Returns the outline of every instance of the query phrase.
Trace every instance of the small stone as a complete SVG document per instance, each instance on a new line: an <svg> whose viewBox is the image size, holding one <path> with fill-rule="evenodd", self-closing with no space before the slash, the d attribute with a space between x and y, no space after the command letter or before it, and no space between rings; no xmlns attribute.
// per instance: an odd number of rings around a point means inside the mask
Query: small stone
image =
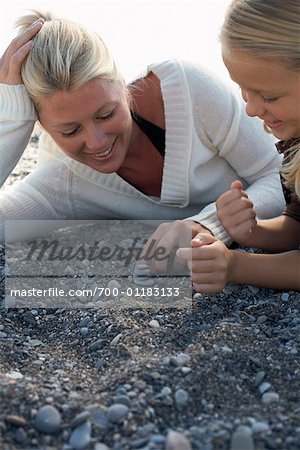
<svg viewBox="0 0 300 450"><path fill-rule="evenodd" d="M104 443L95 443L94 450L109 450L109 446L108 448Z"/></svg>
<svg viewBox="0 0 300 450"><path fill-rule="evenodd" d="M90 418L90 412L88 411L83 411L75 416L73 420L72 419L70 426L72 427L70 428L75 428L79 425L86 421Z"/></svg>
<svg viewBox="0 0 300 450"><path fill-rule="evenodd" d="M11 296L7 296L5 299L4 304L5 308L9 309L10 308L15 308L16 304L17 304L17 300L16 298Z"/></svg>
<svg viewBox="0 0 300 450"><path fill-rule="evenodd" d="M181 371L184 376L190 373L192 370L190 367L183 366L182 368L181 366Z"/></svg>
<svg viewBox="0 0 300 450"><path fill-rule="evenodd" d="M34 424L35 428L39 431L49 434L55 433L60 430L61 418L59 411L55 407L51 405L45 405L39 409L35 417Z"/></svg>
<svg viewBox="0 0 300 450"><path fill-rule="evenodd" d="M255 384L256 386L260 385L265 376L265 371L259 371L255 376Z"/></svg>
<svg viewBox="0 0 300 450"><path fill-rule="evenodd" d="M86 407L86 410L89 411L90 415L91 422L98 428L105 431L108 429L109 425L109 421L107 415L107 409L104 407L100 407L95 405L91 405Z"/></svg>
<svg viewBox="0 0 300 450"><path fill-rule="evenodd" d="M176 356L177 357L172 357L171 360L172 363L177 366L182 366L189 362L191 358L190 357L188 354L184 353L181 353Z"/></svg>
<svg viewBox="0 0 300 450"><path fill-rule="evenodd" d="M212 313L218 315L223 315L224 313L223 309L219 306L217 305L213 305L211 309Z"/></svg>
<svg viewBox="0 0 300 450"><path fill-rule="evenodd" d="M12 371L10 372L5 374L7 378L15 380L22 379L23 377L23 375L18 371Z"/></svg>
<svg viewBox="0 0 300 450"><path fill-rule="evenodd" d="M10 424L18 427L22 427L26 426L26 422L25 418L21 417L22 416L12 415L9 415L5 416L5 421Z"/></svg>
<svg viewBox="0 0 300 450"><path fill-rule="evenodd" d="M91 318L88 316L84 317L80 322L80 328L84 328L88 326L91 322Z"/></svg>
<svg viewBox="0 0 300 450"><path fill-rule="evenodd" d="M129 411L129 409L126 405L122 404L114 404L108 408L107 415L109 421L113 423L119 423L123 422L124 418L125 418Z"/></svg>
<svg viewBox="0 0 300 450"><path fill-rule="evenodd" d="M262 316L258 316L256 322L258 323L256 324L261 324L265 323L268 319L268 317L264 315L260 315Z"/></svg>
<svg viewBox="0 0 300 450"><path fill-rule="evenodd" d="M23 446L27 443L28 439L28 436L24 428L20 427L21 428L18 428L14 434L14 438L17 442Z"/></svg>
<svg viewBox="0 0 300 450"><path fill-rule="evenodd" d="M189 395L188 392L183 389L177 389L175 393L175 399L176 405L180 408L181 408L187 405L189 399Z"/></svg>
<svg viewBox="0 0 300 450"><path fill-rule="evenodd" d="M258 422L253 423L252 426L253 433L265 433L269 431L269 425L267 423L258 421Z"/></svg>
<svg viewBox="0 0 300 450"><path fill-rule="evenodd" d="M267 392L263 394L262 398L262 402L269 405L273 403L275 403L279 401L279 394L278 394L274 392Z"/></svg>
<svg viewBox="0 0 300 450"><path fill-rule="evenodd" d="M113 346L117 345L120 340L123 336L122 333L120 333L114 337L110 343L111 346Z"/></svg>
<svg viewBox="0 0 300 450"><path fill-rule="evenodd" d="M70 437L69 442L73 449L78 450L85 449L88 445L90 443L91 437L91 423L88 421L86 421L73 430Z"/></svg>
<svg viewBox="0 0 300 450"><path fill-rule="evenodd" d="M241 426L237 428L237 429L232 435L230 446L230 450L255 450L252 429L249 427L245 426Z"/></svg>
<svg viewBox="0 0 300 450"><path fill-rule="evenodd" d="M101 340L97 340L93 342L92 342L89 347L90 351L95 351L100 349L102 345L102 344Z"/></svg>
<svg viewBox="0 0 300 450"><path fill-rule="evenodd" d="M154 280L149 276L150 274L150 270L148 266L144 264L139 264L135 266L133 274L133 280L135 284L143 286L153 286L154 284Z"/></svg>
<svg viewBox="0 0 300 450"><path fill-rule="evenodd" d="M160 395L165 397L166 396L171 395L172 391L170 387L165 386L165 387L162 388L160 394Z"/></svg>
<svg viewBox="0 0 300 450"><path fill-rule="evenodd" d="M285 302L289 300L289 293L288 293L285 292L281 294L281 300Z"/></svg>
<svg viewBox="0 0 300 450"><path fill-rule="evenodd" d="M169 431L166 439L165 448L167 450L192 450L192 449L191 445L187 439L183 434L173 431Z"/></svg>
<svg viewBox="0 0 300 450"><path fill-rule="evenodd" d="M109 281L107 285L107 288L110 289L110 293L115 296L114 293L114 289L115 289L117 293L121 287L120 283L116 280L113 279Z"/></svg>
<svg viewBox="0 0 300 450"><path fill-rule="evenodd" d="M268 390L270 389L271 385L271 384L267 382L264 382L260 384L258 388L260 393L263 394Z"/></svg>
<svg viewBox="0 0 300 450"><path fill-rule="evenodd" d="M154 319L149 322L149 326L152 328L159 328L160 326L159 322L155 319Z"/></svg>
<svg viewBox="0 0 300 450"><path fill-rule="evenodd" d="M99 358L96 362L94 368L95 366L95 369L99 370L107 364L107 360L104 358L103 357Z"/></svg>

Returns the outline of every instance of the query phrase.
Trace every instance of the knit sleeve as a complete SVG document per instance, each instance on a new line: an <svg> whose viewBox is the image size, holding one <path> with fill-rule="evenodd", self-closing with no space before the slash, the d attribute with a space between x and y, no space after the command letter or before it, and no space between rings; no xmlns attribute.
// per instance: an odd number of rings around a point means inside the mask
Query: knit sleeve
<svg viewBox="0 0 300 450"><path fill-rule="evenodd" d="M33 130L34 124L37 118L34 107L27 94L24 85L9 85L0 83L0 165L1 169L0 174L0 185L1 187L16 165L21 157L28 143Z"/></svg>
<svg viewBox="0 0 300 450"><path fill-rule="evenodd" d="M54 160L37 168L22 180L18 181L7 187L0 192L0 242L3 242L5 238L5 229L9 231L10 241L23 240L38 236L47 230L52 228L51 221L65 220L74 218L72 190L72 174L62 162ZM12 228L17 231L12 233ZM26 224L24 221L31 221Z"/></svg>

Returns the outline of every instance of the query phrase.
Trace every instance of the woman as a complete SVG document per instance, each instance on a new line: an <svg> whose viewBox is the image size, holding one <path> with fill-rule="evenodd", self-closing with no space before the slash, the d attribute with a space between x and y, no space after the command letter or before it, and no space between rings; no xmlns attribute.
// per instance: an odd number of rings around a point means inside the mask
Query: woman
<svg viewBox="0 0 300 450"><path fill-rule="evenodd" d="M178 243L183 230L195 235L201 231L212 234L226 243L230 238L217 217L215 201L236 177L243 182L261 218L272 217L282 211L284 204L278 172L281 159L274 149L271 140L258 121L248 119L240 103L230 89L200 68L174 60L150 65L143 77L126 87L122 77L104 44L98 36L75 23L35 11L31 16L24 16L19 22L22 31L9 46L0 62L0 84L1 120L0 145L1 185L21 158L37 119L44 131L39 143L38 167L25 179L2 192L0 198L1 239L5 221L15 219L156 219L173 222L158 227L159 245L167 247ZM28 236L25 229L17 235L18 239ZM258 158L260 147L264 147L264 158Z"/></svg>
<svg viewBox="0 0 300 450"><path fill-rule="evenodd" d="M276 289L287 289L300 290L300 132L300 48L299 44L300 28L299 12L300 8L300 0L263 0L234 0L228 10L221 32L222 49L224 62L232 79L239 84L246 107L247 114L252 117L258 116L275 137L280 140L277 144L278 150L284 154L284 164L282 170L283 185L287 206L283 214L270 220L259 220L255 206L243 189L241 181L237 180L232 183L231 188L217 200L218 217L232 239L242 244L267 251L269 254L249 253L229 249L211 236L200 234L193 240L193 259L189 261L195 288L200 292L211 292L221 290L228 281ZM179 250L180 255L189 258L187 250ZM264 146L260 156L264 158Z"/></svg>

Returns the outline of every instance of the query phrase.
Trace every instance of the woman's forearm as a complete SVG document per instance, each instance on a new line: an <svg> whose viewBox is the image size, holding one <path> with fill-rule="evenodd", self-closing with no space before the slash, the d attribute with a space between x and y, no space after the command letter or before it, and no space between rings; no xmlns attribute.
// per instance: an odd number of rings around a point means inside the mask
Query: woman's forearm
<svg viewBox="0 0 300 450"><path fill-rule="evenodd" d="M20 159L29 141L36 119L36 114L33 106L28 97L23 85L12 86L0 83L0 109L1 113L0 122L0 186L2 186Z"/></svg>
<svg viewBox="0 0 300 450"><path fill-rule="evenodd" d="M280 289L296 290L300 291L300 250L295 250L277 254L265 254L249 253L242 251L232 250L232 264L229 281L239 284L251 285L273 289Z"/></svg>

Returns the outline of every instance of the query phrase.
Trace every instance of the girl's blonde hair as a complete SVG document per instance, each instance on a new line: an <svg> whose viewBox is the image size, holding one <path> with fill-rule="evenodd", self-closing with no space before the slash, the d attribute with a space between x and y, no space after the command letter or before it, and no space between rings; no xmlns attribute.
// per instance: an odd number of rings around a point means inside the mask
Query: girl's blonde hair
<svg viewBox="0 0 300 450"><path fill-rule="evenodd" d="M39 98L53 94L56 90L70 91L79 87L91 79L98 78L113 81L120 81L125 86L123 79L117 68L113 59L104 43L96 33L88 30L81 25L66 19L57 18L51 13L32 10L30 14L19 18L16 24L21 32L41 17L46 22L34 38L34 45L22 67L21 75L27 92L38 110Z"/></svg>
<svg viewBox="0 0 300 450"><path fill-rule="evenodd" d="M220 37L223 52L230 57L230 51L240 50L253 56L281 59L291 71L300 71L300 0L232 0L232 1L226 13L225 19L221 28ZM282 169L282 173L286 181L288 187L294 186L298 197L300 197L300 147L299 144L290 149L288 161Z"/></svg>
<svg viewBox="0 0 300 450"><path fill-rule="evenodd" d="M284 163L281 169L282 175L285 181L285 185L288 187L294 187L296 194L300 200L300 141L298 143L290 148L288 152L287 158L286 158L288 162Z"/></svg>

